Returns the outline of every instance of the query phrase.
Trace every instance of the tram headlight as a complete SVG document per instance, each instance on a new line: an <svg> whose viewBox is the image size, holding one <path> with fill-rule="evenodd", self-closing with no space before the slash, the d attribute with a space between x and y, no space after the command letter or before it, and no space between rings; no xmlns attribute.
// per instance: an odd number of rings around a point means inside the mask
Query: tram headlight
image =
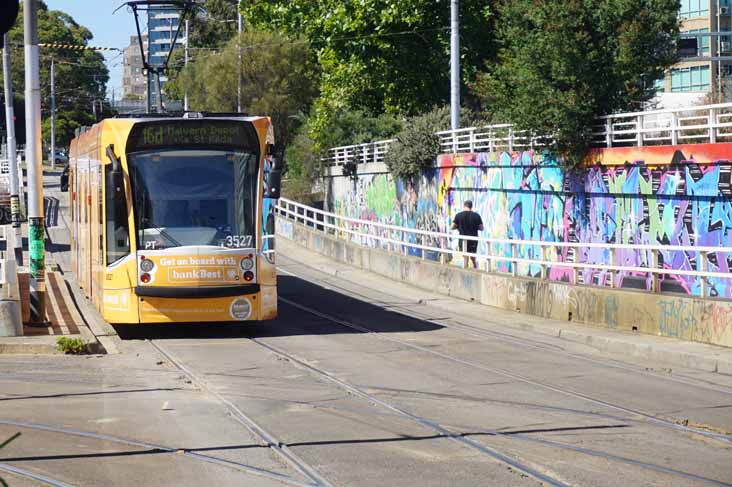
<svg viewBox="0 0 732 487"><path fill-rule="evenodd" d="M245 258L240 261L240 268L241 266L242 271L250 271L254 266L254 262L252 258L248 257Z"/></svg>
<svg viewBox="0 0 732 487"><path fill-rule="evenodd" d="M247 282L251 282L254 278L254 273L250 271L248 271L244 273L244 280Z"/></svg>
<svg viewBox="0 0 732 487"><path fill-rule="evenodd" d="M151 272L154 268L155 265L153 261L148 259L144 259L140 264L140 268L143 272L147 273Z"/></svg>

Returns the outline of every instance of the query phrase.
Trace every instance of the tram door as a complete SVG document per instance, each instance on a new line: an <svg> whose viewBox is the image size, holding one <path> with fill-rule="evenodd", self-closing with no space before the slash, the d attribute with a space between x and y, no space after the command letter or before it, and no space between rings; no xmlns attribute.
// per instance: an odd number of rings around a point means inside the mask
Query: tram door
<svg viewBox="0 0 732 487"><path fill-rule="evenodd" d="M89 272L91 278L92 300L101 310L101 287L103 282L102 239L102 179L99 161L92 161L90 168L90 189L91 203L89 206L89 249L91 266Z"/></svg>
<svg viewBox="0 0 732 487"><path fill-rule="evenodd" d="M78 279L80 284L87 292L91 296L92 293L90 275L91 255L89 251L89 239L90 241L89 229L91 200L90 185L89 162L87 156L78 161L80 182L79 191L79 204L80 208L79 219L79 236L78 240L79 248L78 254L79 266L79 270Z"/></svg>

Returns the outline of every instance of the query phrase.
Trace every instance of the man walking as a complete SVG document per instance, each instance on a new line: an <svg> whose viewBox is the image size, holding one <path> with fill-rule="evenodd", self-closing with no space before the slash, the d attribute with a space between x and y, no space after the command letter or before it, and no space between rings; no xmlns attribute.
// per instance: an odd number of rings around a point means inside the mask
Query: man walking
<svg viewBox="0 0 732 487"><path fill-rule="evenodd" d="M484 229L483 223L480 215L472 211L473 204L471 200L464 201L464 209L455 216L451 229L459 231L460 235L478 237L478 232ZM473 254L477 253L478 242L474 240L469 240L461 239L461 245L462 251ZM473 267L477 269L477 260L475 256L471 256ZM465 268L468 268L468 257L464 255L464 262Z"/></svg>

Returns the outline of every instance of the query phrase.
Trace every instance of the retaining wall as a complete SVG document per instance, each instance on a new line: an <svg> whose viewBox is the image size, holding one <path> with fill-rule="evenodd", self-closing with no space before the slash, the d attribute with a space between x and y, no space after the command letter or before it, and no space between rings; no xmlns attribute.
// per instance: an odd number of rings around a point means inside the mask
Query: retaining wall
<svg viewBox="0 0 732 487"><path fill-rule="evenodd" d="M732 143L613 148L593 152L582 168L568 169L563 162L550 154L530 151L443 155L415 181L394 180L380 164L361 164L356 180L340 175L340 168L335 168L330 179L329 209L341 215L416 229L447 232L455 214L462 209L463 201L470 199L485 222L483 236L501 239L569 242L732 247ZM646 268L651 261L651 251L596 249L580 251L577 261L593 264L614 264ZM589 268L581 272L579 282L608 287L650 289L651 281L647 273L618 272L613 276L605 270ZM703 256L697 252L662 251L659 264L668 269L701 270ZM701 278L689 276L660 276L660 290L701 297ZM561 262L575 260L574 254L566 248L551 257L557 262L549 270L549 278L559 282L571 280L573 272ZM706 278L707 296L732 299L732 278ZM732 253L709 253L704 263L708 271L729 273L732 266ZM540 247L531 245L519 245L518 256L529 259L540 257ZM517 274L536 278L542 271L538 265L517 264ZM513 273L513 263L501 262L498 272ZM510 246L494 246L494 252L507 256L511 254ZM445 246L446 242L426 238L425 243L431 246ZM477 253L486 253L486 244L481 244ZM436 254L428 254L427 258L438 259Z"/></svg>
<svg viewBox="0 0 732 487"><path fill-rule="evenodd" d="M279 218L276 225L278 237L287 238L306 248L343 263L430 291L495 307L558 320L564 320L611 329L631 331L723 346L732 347L732 303L713 299L703 299L680 295L656 294L641 290L612 289L594 286L573 286L563 282L510 276L505 274L480 272L362 246L287 220Z"/></svg>

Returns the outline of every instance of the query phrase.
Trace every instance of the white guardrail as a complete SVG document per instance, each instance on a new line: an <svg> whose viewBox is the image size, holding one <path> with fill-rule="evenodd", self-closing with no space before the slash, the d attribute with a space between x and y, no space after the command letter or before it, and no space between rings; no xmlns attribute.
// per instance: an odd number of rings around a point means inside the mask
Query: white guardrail
<svg viewBox="0 0 732 487"><path fill-rule="evenodd" d="M593 146L600 148L701 143L732 142L732 103L615 114L598 118L598 124L593 127ZM537 149L546 146L551 137L531 135L525 131L514 131L512 124L496 124L480 127L474 127L438 132L440 143L446 153L493 151L508 151ZM328 151L325 162L332 166L341 166L344 162L355 160L361 163L382 162L393 139L370 143L333 148Z"/></svg>
<svg viewBox="0 0 732 487"><path fill-rule="evenodd" d="M701 277L701 296L707 296L706 278L732 279L731 273L707 271L708 255L713 253L732 254L732 247L711 247L643 245L534 241L462 236L455 234L413 229L342 216L307 206L282 197L277 204L277 215L367 247L377 248L407 255L410 249L419 249L422 259L426 258L426 252L434 252L440 255L440 262L446 262L445 257L475 257L485 271L491 272L496 269L495 264L500 262L518 264L536 265L541 268L540 279L547 279L551 268L572 270L572 284L580 284L579 271L585 269L610 272L610 287L614 287L616 273L640 273L651 277L653 292L660 292L659 275ZM579 261L581 250L597 249L619 251L639 251L645 253L647 266L616 265L616 252L609 252L610 264L604 264ZM696 270L669 269L659 266L659 255L665 252L688 252L697 254ZM486 244L487 254L474 254L458 250L458 242L467 240L477 241ZM518 255L521 246L539 248L539 258L522 257ZM553 259L561 249L570 249L567 256L571 261ZM518 275L517 265L512 265L512 275ZM510 255L501 254L502 249L510 249Z"/></svg>

